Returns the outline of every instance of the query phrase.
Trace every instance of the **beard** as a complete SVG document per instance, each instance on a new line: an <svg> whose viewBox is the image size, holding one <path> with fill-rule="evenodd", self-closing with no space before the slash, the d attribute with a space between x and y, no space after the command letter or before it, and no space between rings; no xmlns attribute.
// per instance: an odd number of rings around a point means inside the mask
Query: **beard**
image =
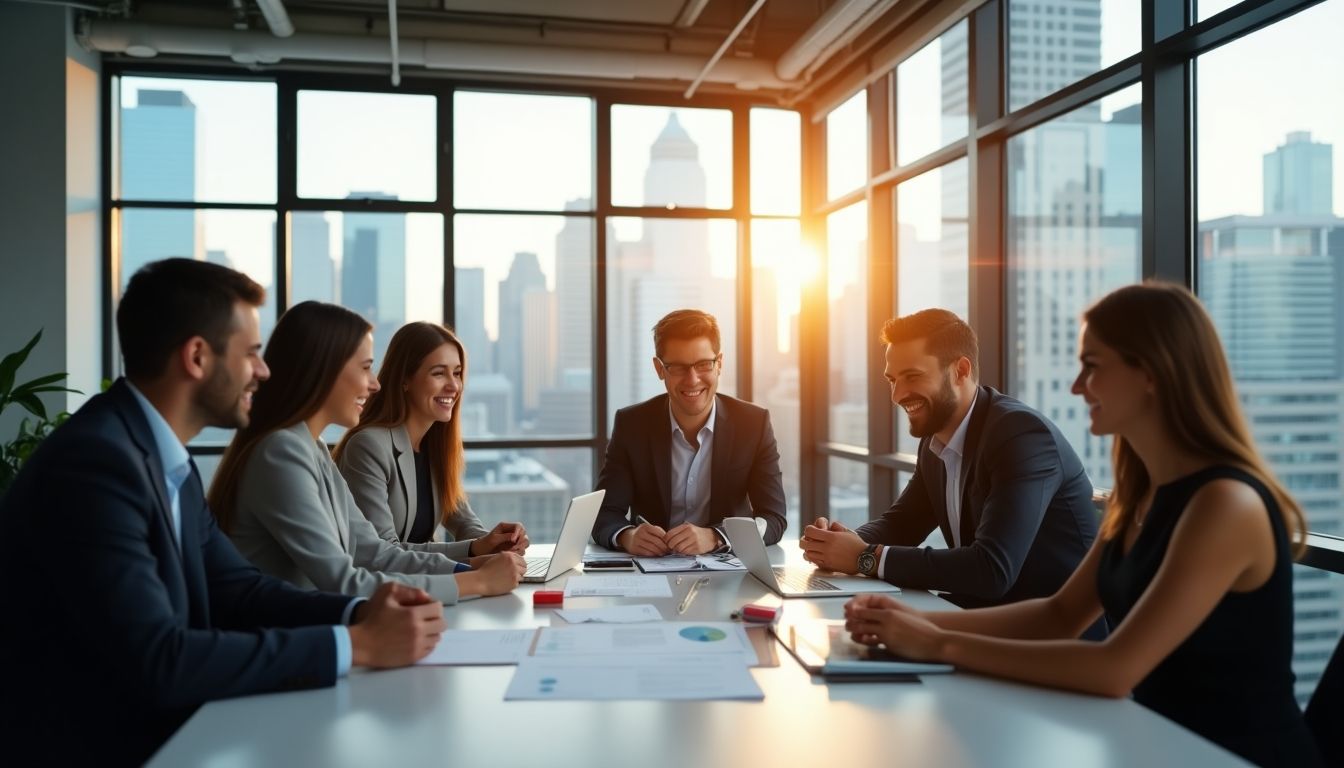
<svg viewBox="0 0 1344 768"><path fill-rule="evenodd" d="M224 366L220 365L212 373L210 377L203 385L196 398L196 405L204 415L209 426L230 429L241 429L249 423L249 411L243 407L242 398L247 386L234 381Z"/></svg>
<svg viewBox="0 0 1344 768"><path fill-rule="evenodd" d="M933 399L920 396L924 404L923 413L918 422L908 415L910 436L917 438L922 438L930 436L945 428L954 416L958 406L957 396L952 387L950 375L944 375L939 391Z"/></svg>

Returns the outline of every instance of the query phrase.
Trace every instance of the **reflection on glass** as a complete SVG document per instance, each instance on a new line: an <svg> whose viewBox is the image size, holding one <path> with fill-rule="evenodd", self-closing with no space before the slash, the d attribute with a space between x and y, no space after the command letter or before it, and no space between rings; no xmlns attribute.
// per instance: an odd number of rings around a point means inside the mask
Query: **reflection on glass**
<svg viewBox="0 0 1344 768"><path fill-rule="evenodd" d="M1344 115L1337 100L1318 98L1344 64L1336 33L1344 23L1344 3L1334 0L1309 9L1203 55L1197 60L1198 292L1217 325L1248 421L1259 447L1276 474L1303 508L1312 532L1344 536L1344 506L1340 492L1344 466L1340 427L1344 417L1344 261ZM1301 566L1294 571L1294 667L1298 700L1306 703L1344 626L1344 577ZM1246 61L1257 61L1254 79L1246 77ZM1246 104L1255 104L1255 120L1245 120Z"/></svg>
<svg viewBox="0 0 1344 768"><path fill-rule="evenodd" d="M799 222L795 220L758 220L752 222L752 300L753 402L768 409L779 449L784 491L792 515L800 508L800 415L798 339L801 292L804 284L816 278L818 271L817 255L803 244ZM789 530L799 531L797 518L789 521Z"/></svg>
<svg viewBox="0 0 1344 768"><path fill-rule="evenodd" d="M575 203L582 203L584 210L592 210L593 184L593 100L583 97L457 91L453 99L454 146L454 205L458 208L490 208L520 210L575 210Z"/></svg>
<svg viewBox="0 0 1344 768"><path fill-rule="evenodd" d="M1076 351L1079 316L1089 304L1115 288L1140 279L1141 180L1140 91L1136 85L1010 139L1008 147L1008 287L1009 391L1056 423L1083 461L1095 487L1111 486L1110 439L1090 435L1087 408L1069 391L1078 369Z"/></svg>
<svg viewBox="0 0 1344 768"><path fill-rule="evenodd" d="M750 112L751 144L750 162L751 172L751 209L753 214L798 215L801 205L801 116L795 112L775 109L755 108Z"/></svg>
<svg viewBox="0 0 1344 768"><path fill-rule="evenodd" d="M897 105L896 112L898 165L904 165L967 135L969 125L968 106L968 22L963 20L906 60L897 67Z"/></svg>
<svg viewBox="0 0 1344 768"><path fill-rule="evenodd" d="M379 363L393 333L409 320L443 321L443 218L438 214L295 212L291 219L291 291L294 303L310 299L340 304L363 315L374 327L375 368Z"/></svg>
<svg viewBox="0 0 1344 768"><path fill-rule="evenodd" d="M303 198L435 201L439 152L436 148L437 98L423 95L316 91L297 92L297 194Z"/></svg>
<svg viewBox="0 0 1344 768"><path fill-rule="evenodd" d="M119 188L113 192L119 199L139 200L267 203L276 200L276 90L275 83L133 77L120 78Z"/></svg>
<svg viewBox="0 0 1344 768"><path fill-rule="evenodd" d="M865 185L868 177L868 159L867 106L866 91L860 90L826 116L827 186L827 199L834 199Z"/></svg>
<svg viewBox="0 0 1344 768"><path fill-rule="evenodd" d="M1136 0L1011 0L1009 7L1009 110L1016 110L1138 52L1141 42L1141 3Z"/></svg>
<svg viewBox="0 0 1344 768"><path fill-rule="evenodd" d="M660 318L674 309L697 308L715 315L719 326L724 359L718 387L721 394L736 395L736 258L737 250L736 223L730 220L703 220L612 218L608 242L608 344L607 348L609 420L616 410L666 392L653 367L652 328Z"/></svg>
<svg viewBox="0 0 1344 768"><path fill-rule="evenodd" d="M903 316L931 307L947 309L968 320L968 196L967 160L961 159L908 180L897 187L898 262L896 315ZM905 412L898 408L898 452L913 453L919 441L910 436Z"/></svg>
<svg viewBox="0 0 1344 768"><path fill-rule="evenodd" d="M878 343L878 329L870 328L867 313L867 235L868 217L867 202L860 202L827 216L827 267L829 314L829 363L828 392L830 403L829 440L867 447L867 389L869 376L879 374L868 370L868 346Z"/></svg>
<svg viewBox="0 0 1344 768"><path fill-rule="evenodd" d="M454 220L455 328L468 352L469 372L463 403L463 434L470 439L509 436L555 436L586 437L592 435L592 363L594 254L592 219L587 217L460 215Z"/></svg>
<svg viewBox="0 0 1344 768"><path fill-rule="evenodd" d="M732 207L732 113L726 110L616 105L611 108L611 169L612 204L620 206L697 207L724 209Z"/></svg>
<svg viewBox="0 0 1344 768"><path fill-rule="evenodd" d="M465 489L473 510L481 519L484 526L491 529L497 522L516 521L524 524L533 544L554 543L560 531L569 502L573 496L589 492L592 487L592 451L586 449L467 449L466 454Z"/></svg>
<svg viewBox="0 0 1344 768"><path fill-rule="evenodd" d="M869 465L858 461L831 457L828 461L829 487L829 519L840 523L851 529L855 529L869 521L868 477L869 473ZM806 519L805 524L812 522Z"/></svg>

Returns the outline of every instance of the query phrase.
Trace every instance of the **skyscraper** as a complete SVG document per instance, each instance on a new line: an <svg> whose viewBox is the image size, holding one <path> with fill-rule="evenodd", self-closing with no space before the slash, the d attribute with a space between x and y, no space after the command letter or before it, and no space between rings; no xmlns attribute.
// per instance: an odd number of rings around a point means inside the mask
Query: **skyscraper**
<svg viewBox="0 0 1344 768"><path fill-rule="evenodd" d="M405 214L355 212L342 214L343 256L341 272L341 304L365 316L374 327L375 358L380 359L389 339L406 319L406 227ZM346 199L396 200L396 196L375 192L352 192Z"/></svg>
<svg viewBox="0 0 1344 768"><path fill-rule="evenodd" d="M1328 216L1333 215L1332 180L1332 145L1313 141L1309 131L1296 131L1288 134L1284 144L1263 157L1264 191L1263 211L1265 215L1288 213L1297 215Z"/></svg>
<svg viewBox="0 0 1344 768"><path fill-rule="evenodd" d="M525 371L524 362L526 325L524 313L528 295L537 292L546 293L546 280L536 254L531 252L516 252L514 256L507 277L498 284L498 339L496 343L496 357L497 371L511 383L513 396L512 409L517 417L524 417L524 405ZM536 404L535 399L531 406L535 410Z"/></svg>
<svg viewBox="0 0 1344 768"><path fill-rule="evenodd" d="M457 267L454 274L455 314L455 332L467 351L468 378L495 371L493 346L488 337L485 325L485 269L477 267Z"/></svg>
<svg viewBox="0 0 1344 768"><path fill-rule="evenodd" d="M197 108L184 92L173 90L140 89L137 93L137 106L121 110L121 138L122 148L121 195L124 199L191 200L195 198ZM122 212L121 267L123 281L149 261L171 257L202 258L204 254L197 239L197 213L192 210L158 210L129 208Z"/></svg>
<svg viewBox="0 0 1344 768"><path fill-rule="evenodd" d="M293 303L311 300L330 302L340 302L340 297L337 291L335 267L330 250L330 226L325 214L318 212L296 212L291 215L291 298Z"/></svg>

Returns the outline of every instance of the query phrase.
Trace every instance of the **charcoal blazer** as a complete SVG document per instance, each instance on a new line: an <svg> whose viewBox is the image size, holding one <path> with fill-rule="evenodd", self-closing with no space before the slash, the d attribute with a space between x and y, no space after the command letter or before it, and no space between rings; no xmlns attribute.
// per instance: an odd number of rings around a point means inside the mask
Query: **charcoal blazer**
<svg viewBox="0 0 1344 768"><path fill-rule="evenodd" d="M671 505L671 438L668 396L664 394L617 411L605 461L595 488L607 491L592 533L596 543L608 547L614 534L634 521L636 514L665 529L669 526ZM779 541L786 526L786 504L782 486L778 448L767 409L721 394L717 398L711 471L710 526L719 526L726 517L757 517L765 522L764 538L768 545Z"/></svg>
<svg viewBox="0 0 1344 768"><path fill-rule="evenodd" d="M971 415L964 448L959 547L955 547L946 507L944 463L930 449L930 437L920 440L916 469L905 489L886 513L856 530L865 541L888 545L882 577L899 586L947 591L956 602L968 606L999 604L1052 595L1076 569L1098 533L1098 513L1092 502L1092 486L1076 453L1052 422L1025 404L982 385ZM918 547L935 528L941 529L949 549Z"/></svg>
<svg viewBox="0 0 1344 768"><path fill-rule="evenodd" d="M333 685L337 669L333 624L339 624L351 598L301 590L264 575L243 558L218 528L207 506L195 463L180 490L181 531L180 547L173 530L165 473L146 415L126 383L119 380L106 393L96 396L40 445L0 503L0 571L8 586L0 598L0 651L9 662L0 725L10 754L39 756L48 764L141 764L201 704L216 699L279 690Z"/></svg>

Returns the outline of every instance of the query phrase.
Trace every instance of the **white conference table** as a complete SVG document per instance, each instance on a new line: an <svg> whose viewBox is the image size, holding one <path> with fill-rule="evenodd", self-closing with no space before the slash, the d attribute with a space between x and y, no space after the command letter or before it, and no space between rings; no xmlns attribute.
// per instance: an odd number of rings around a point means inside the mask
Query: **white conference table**
<svg viewBox="0 0 1344 768"><path fill-rule="evenodd" d="M252 696L209 703L196 713L153 758L148 765L223 768L265 766L355 768L434 765L612 768L678 766L823 765L850 768L885 766L995 767L1244 766L1244 761L1132 701L1106 699L1023 686L966 673L927 676L921 683L827 683L811 676L777 643L779 666L751 670L766 696L762 702L548 701L503 701L514 667L420 667L374 672L357 670L331 688ZM785 618L840 618L846 598L781 600L746 572L714 573L682 617L675 608L697 574L688 574L670 598L569 598L564 607L578 608L631 603L654 603L668 620L722 621L745 603L785 604ZM509 595L469 601L444 609L450 629L494 629L551 625L552 610L532 608L531 591L563 588L569 573L544 585L524 585ZM907 591L901 597L917 607L947 608L951 605L928 593ZM797 547L790 542L769 549L774 562L795 561ZM544 554L548 548L535 547L528 554Z"/></svg>

